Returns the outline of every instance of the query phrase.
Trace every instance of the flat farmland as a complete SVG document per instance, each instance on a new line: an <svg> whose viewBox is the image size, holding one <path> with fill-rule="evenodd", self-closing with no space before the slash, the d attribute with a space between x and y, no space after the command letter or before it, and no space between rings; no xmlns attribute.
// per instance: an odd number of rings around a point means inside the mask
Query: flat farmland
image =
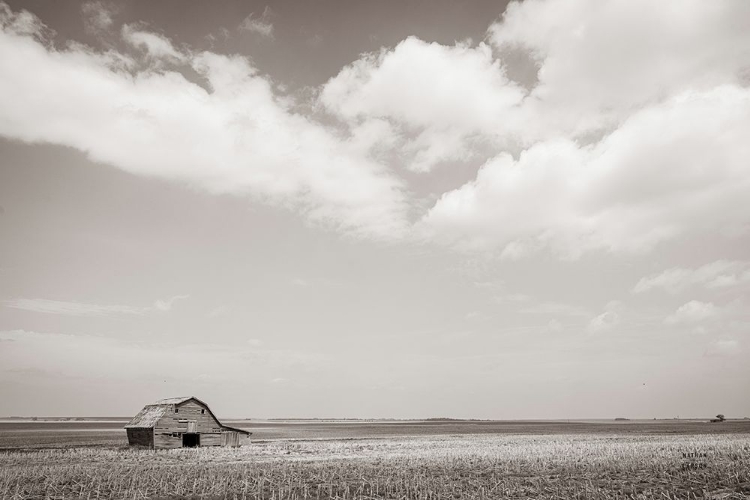
<svg viewBox="0 0 750 500"><path fill-rule="evenodd" d="M730 421L712 424L696 421L552 422L417 421L229 421L254 432L252 443L238 448L206 448L157 451L128 449L120 421L11 422L0 423L0 499L46 498L125 499L203 498L210 499L342 499L555 498L604 498L735 499L750 497L750 421Z"/></svg>
<svg viewBox="0 0 750 500"><path fill-rule="evenodd" d="M359 439L363 438L492 434L554 435L567 434L615 434L619 435L638 434L674 434L685 435L750 433L750 420L732 420L720 423L709 423L705 420L637 420L617 422L613 421L520 421L392 420L225 420L226 424L252 431L251 441L279 440L338 439ZM101 446L114 447L127 445L127 439L123 427L128 421L124 418L120 420L40 420L36 421L14 420L0 420L0 450L52 448L86 446Z"/></svg>

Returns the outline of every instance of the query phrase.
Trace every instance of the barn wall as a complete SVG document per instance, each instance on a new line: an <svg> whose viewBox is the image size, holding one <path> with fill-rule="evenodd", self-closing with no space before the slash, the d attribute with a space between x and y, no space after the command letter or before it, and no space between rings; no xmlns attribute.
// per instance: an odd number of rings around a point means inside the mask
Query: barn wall
<svg viewBox="0 0 750 500"><path fill-rule="evenodd" d="M126 428L129 445L134 446L142 446L151 448L154 447L154 434L153 429Z"/></svg>
<svg viewBox="0 0 750 500"><path fill-rule="evenodd" d="M154 449L165 449L182 448L182 438L179 434L175 433L175 435L162 433L155 433L154 438Z"/></svg>
<svg viewBox="0 0 750 500"><path fill-rule="evenodd" d="M157 449L169 449L182 448L182 438L181 433L173 433L177 435L161 433L155 435L154 447ZM221 446L221 435L217 433L200 433L200 447Z"/></svg>
<svg viewBox="0 0 750 500"><path fill-rule="evenodd" d="M196 421L196 432L201 433L217 433L221 432L221 425L211 414L207 408L193 401L177 406L178 413L174 413L174 408L168 409L164 415L158 420L155 426L155 432L162 433L187 432L188 426L187 420ZM202 415L201 410L205 410Z"/></svg>
<svg viewBox="0 0 750 500"><path fill-rule="evenodd" d="M223 431L221 434L221 446L234 447L240 446L240 433L233 431Z"/></svg>
<svg viewBox="0 0 750 500"><path fill-rule="evenodd" d="M214 418L206 407L194 401L189 401L176 407L179 412L174 413L174 407L167 410L163 416L157 421L154 431L154 444L156 449L169 448L182 448L182 434L188 431L188 421L196 421L195 432L200 434L200 446L217 446L221 445L220 434L222 429L220 423Z"/></svg>
<svg viewBox="0 0 750 500"><path fill-rule="evenodd" d="M221 433L213 433L211 434L201 434L200 443L201 447L208 446L221 446Z"/></svg>

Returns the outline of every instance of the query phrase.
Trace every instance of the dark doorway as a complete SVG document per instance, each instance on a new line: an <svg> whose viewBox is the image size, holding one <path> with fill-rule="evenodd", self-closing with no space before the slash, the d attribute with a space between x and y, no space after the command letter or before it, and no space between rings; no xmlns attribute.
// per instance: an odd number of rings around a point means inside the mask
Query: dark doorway
<svg viewBox="0 0 750 500"><path fill-rule="evenodd" d="M182 436L182 447L196 447L200 446L200 435L196 433L184 433Z"/></svg>

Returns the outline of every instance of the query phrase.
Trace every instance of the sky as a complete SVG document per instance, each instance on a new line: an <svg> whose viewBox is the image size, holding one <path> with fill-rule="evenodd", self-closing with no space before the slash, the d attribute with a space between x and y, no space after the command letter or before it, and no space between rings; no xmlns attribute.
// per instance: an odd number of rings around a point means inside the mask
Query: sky
<svg viewBox="0 0 750 500"><path fill-rule="evenodd" d="M0 6L0 415L129 416L154 399L194 395L224 418L307 417L537 419L750 416L750 4L744 0L628 0L422 1L82 2L24 0Z"/></svg>

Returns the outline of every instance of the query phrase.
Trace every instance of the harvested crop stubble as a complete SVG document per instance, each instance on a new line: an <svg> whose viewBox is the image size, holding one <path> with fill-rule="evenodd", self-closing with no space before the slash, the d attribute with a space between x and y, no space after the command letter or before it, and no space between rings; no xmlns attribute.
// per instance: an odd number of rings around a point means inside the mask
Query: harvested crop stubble
<svg viewBox="0 0 750 500"><path fill-rule="evenodd" d="M370 498L436 499L465 497L482 498L742 498L750 493L750 435L672 436L576 436L480 436L373 439L346 441L277 441L258 443L237 449L212 448L159 451L91 448L0 453L0 498L107 498L126 499L183 497L257 499ZM687 453L705 454L700 468L685 468Z"/></svg>

